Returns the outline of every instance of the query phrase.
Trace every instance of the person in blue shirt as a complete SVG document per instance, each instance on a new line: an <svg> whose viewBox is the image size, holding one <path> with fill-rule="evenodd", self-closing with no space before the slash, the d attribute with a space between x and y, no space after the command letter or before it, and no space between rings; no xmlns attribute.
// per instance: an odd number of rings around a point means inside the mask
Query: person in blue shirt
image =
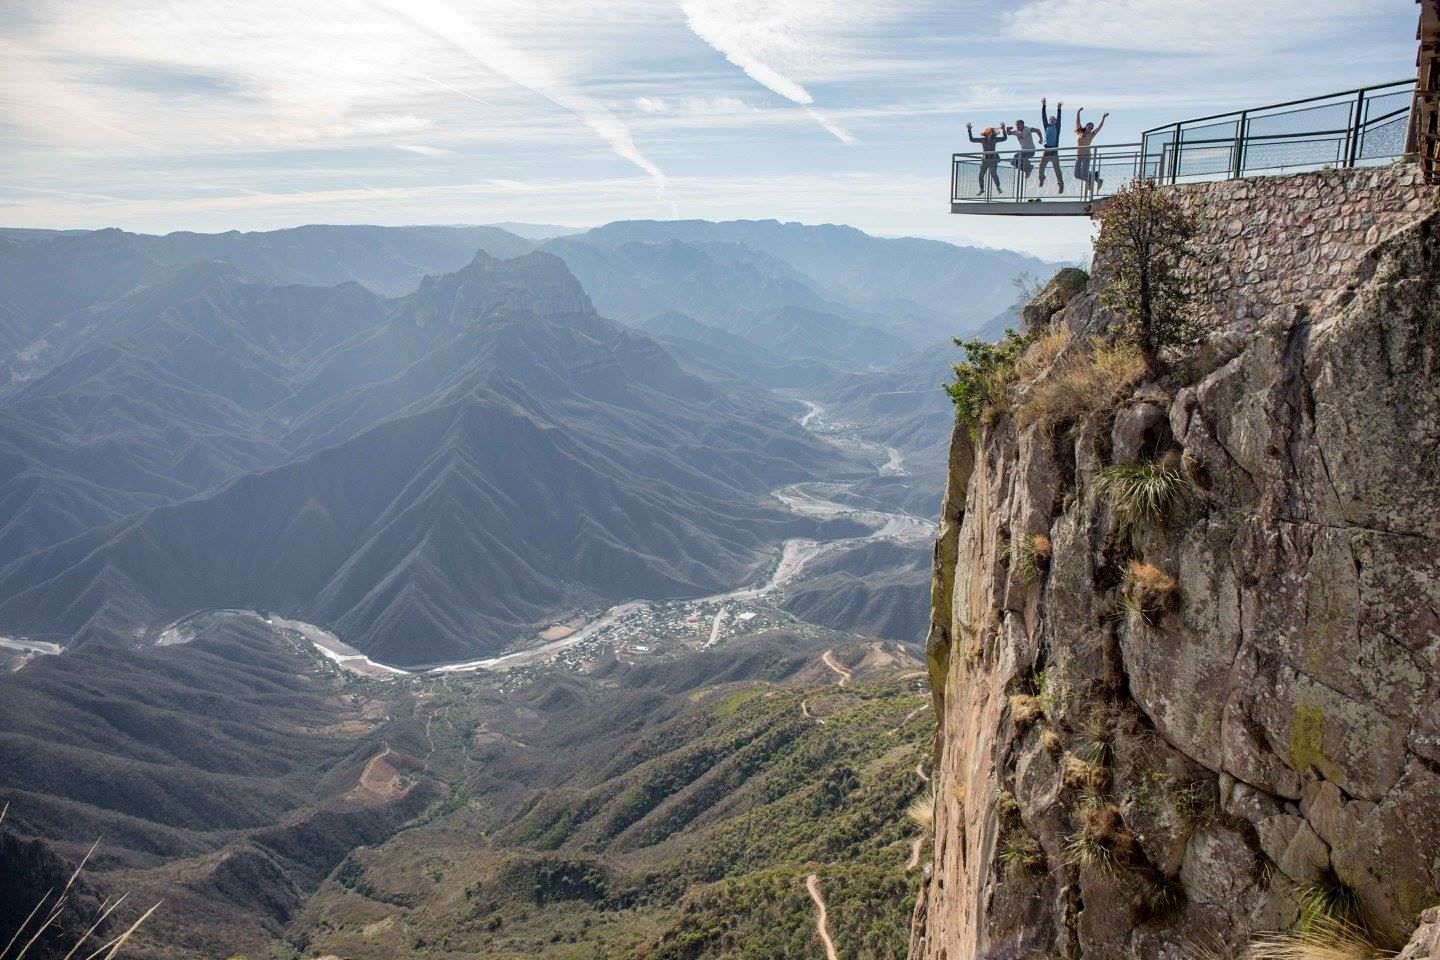
<svg viewBox="0 0 1440 960"><path fill-rule="evenodd" d="M999 155L995 144L1008 140L1008 134L1003 122L998 133L995 127L983 127L980 138L974 137L973 124L967 122L966 127L969 140L982 145L982 160L979 170L979 189L976 196L985 194L987 173L993 184L996 192L1000 192L1002 187L997 173L1000 161Z"/></svg>
<svg viewBox="0 0 1440 960"><path fill-rule="evenodd" d="M1043 140L1044 148L1040 164L1039 185L1043 188L1046 181L1046 163L1053 165L1059 193L1064 193L1065 189L1063 175L1059 159L1059 146L1061 130L1061 118L1063 111L1063 102L1057 102L1057 108L1053 117L1049 115L1047 100L1042 97L1042 120L1044 136Z"/></svg>

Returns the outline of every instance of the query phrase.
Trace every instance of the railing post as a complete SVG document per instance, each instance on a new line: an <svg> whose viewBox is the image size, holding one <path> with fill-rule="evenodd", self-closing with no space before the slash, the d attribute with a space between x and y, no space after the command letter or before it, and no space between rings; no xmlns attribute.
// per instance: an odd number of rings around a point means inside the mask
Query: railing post
<svg viewBox="0 0 1440 960"><path fill-rule="evenodd" d="M1175 127L1173 144L1174 148L1170 159L1170 181L1171 185L1178 183L1182 147L1183 125L1178 122Z"/></svg>
<svg viewBox="0 0 1440 960"><path fill-rule="evenodd" d="M1236 134L1232 152L1232 178L1238 179L1243 176L1245 145L1248 123L1248 111L1242 111L1236 125Z"/></svg>
<svg viewBox="0 0 1440 960"><path fill-rule="evenodd" d="M1345 166L1351 169L1355 166L1359 155L1363 133L1364 121L1365 95L1366 91L1363 89L1358 92L1348 139L1349 140Z"/></svg>

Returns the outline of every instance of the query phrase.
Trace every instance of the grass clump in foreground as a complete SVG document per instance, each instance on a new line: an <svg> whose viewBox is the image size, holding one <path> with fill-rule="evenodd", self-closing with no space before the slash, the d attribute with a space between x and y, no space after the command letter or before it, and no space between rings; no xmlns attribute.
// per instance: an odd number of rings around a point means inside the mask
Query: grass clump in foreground
<svg viewBox="0 0 1440 960"><path fill-rule="evenodd" d="M1394 952L1379 948L1360 927L1334 916L1323 916L1314 919L1305 927L1292 933L1262 935L1253 941L1243 956L1248 960L1382 960L1395 956Z"/></svg>
<svg viewBox="0 0 1440 960"><path fill-rule="evenodd" d="M1043 379L1039 380L1016 412L1017 427L1023 429L1036 424L1042 432L1051 433L1061 424L1110 408L1121 394L1139 382L1145 373L1144 358L1137 346L1127 339L1112 344L1093 336L1082 346L1066 353L1053 363Z"/></svg>
<svg viewBox="0 0 1440 960"><path fill-rule="evenodd" d="M1024 825L1019 802L1009 790L1002 788L996 792L995 809L998 822L997 858L1009 874L1014 875L1040 871L1044 865L1045 857L1043 849L1039 842Z"/></svg>
<svg viewBox="0 0 1440 960"><path fill-rule="evenodd" d="M907 808L906 813L907 817L924 831L929 831L933 829L935 816L935 797L932 787L913 799Z"/></svg>
<svg viewBox="0 0 1440 960"><path fill-rule="evenodd" d="M1191 483L1174 457L1151 461L1144 461L1107 467L1100 472L1098 482L1100 491L1107 495L1118 527L1133 542L1144 528L1158 524L1175 511L1191 494Z"/></svg>
<svg viewBox="0 0 1440 960"><path fill-rule="evenodd" d="M1011 710L1012 718L1019 729L1026 728L1044 716L1044 704L1038 697L1026 694L1014 694L1009 699L1009 705Z"/></svg>
<svg viewBox="0 0 1440 960"><path fill-rule="evenodd" d="M1102 763L1072 754L1067 754L1062 761L1062 781L1065 786L1080 790L1092 797L1102 797L1108 784L1108 773Z"/></svg>
<svg viewBox="0 0 1440 960"><path fill-rule="evenodd" d="M29 951L49 932L53 938L63 925L63 917L73 908L74 886L101 842L96 840L56 896L53 888L45 893L0 950L0 960L23 960ZM127 898L127 893L115 898L105 898L86 928L64 956L64 960L114 960L132 937L161 905L158 901L120 933L102 942L91 952L84 949ZM8 801L0 811L0 824L4 821L10 805ZM50 944L50 949L63 948L63 944Z"/></svg>

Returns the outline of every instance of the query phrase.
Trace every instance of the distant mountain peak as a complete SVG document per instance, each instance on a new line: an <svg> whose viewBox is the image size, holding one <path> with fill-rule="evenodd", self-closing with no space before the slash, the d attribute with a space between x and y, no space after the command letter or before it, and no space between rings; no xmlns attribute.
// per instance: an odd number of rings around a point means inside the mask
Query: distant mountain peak
<svg viewBox="0 0 1440 960"><path fill-rule="evenodd" d="M481 250L466 267L453 274L425 277L418 291L409 298L409 312L422 322L440 314L451 322L480 320L499 313L526 314L539 316L596 315L595 308L579 282L560 257L537 251L509 259L498 259Z"/></svg>

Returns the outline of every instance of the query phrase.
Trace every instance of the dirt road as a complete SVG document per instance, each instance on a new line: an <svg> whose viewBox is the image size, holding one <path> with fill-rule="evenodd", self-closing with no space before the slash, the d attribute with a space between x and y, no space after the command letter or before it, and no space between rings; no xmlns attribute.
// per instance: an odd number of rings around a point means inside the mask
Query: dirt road
<svg viewBox="0 0 1440 960"><path fill-rule="evenodd" d="M809 894L816 906L817 912L816 928L825 950L827 960L838 960L838 955L828 929L828 908L819 887L819 879L817 874L810 874L806 880L806 887Z"/></svg>
<svg viewBox="0 0 1440 960"><path fill-rule="evenodd" d="M836 660L833 655L833 650L826 650L822 656L822 660L826 666L839 676L838 686L844 687L853 677L853 671Z"/></svg>

